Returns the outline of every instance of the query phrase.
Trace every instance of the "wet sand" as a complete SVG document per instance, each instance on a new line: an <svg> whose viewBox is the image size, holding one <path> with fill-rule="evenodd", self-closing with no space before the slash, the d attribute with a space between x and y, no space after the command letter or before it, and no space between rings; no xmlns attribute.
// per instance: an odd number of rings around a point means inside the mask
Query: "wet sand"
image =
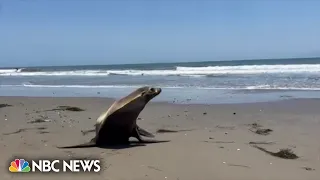
<svg viewBox="0 0 320 180"><path fill-rule="evenodd" d="M2 179L88 179L129 180L158 180L162 179L173 180L282 180L319 180L320 174L320 99L300 99L263 103L204 105L199 104L189 105L184 105L155 102L150 102L142 112L138 121L139 126L155 134L157 140L170 140L170 142L118 149L89 148L75 149L57 149L56 146L73 145L89 141L94 135L94 133L83 134L82 131L93 129L98 116L112 104L114 100L106 98L51 98L19 97L0 97L0 104L8 104L12 106L0 108L0 153ZM103 170L98 174L89 173L85 174L41 174L37 173L17 174L8 172L9 163L14 156L28 158L54 158L83 157L101 158L103 162ZM300 158L296 159L284 159L272 156L252 146L249 142L269 142L259 146L275 153L283 148L290 148ZM252 128L254 122L266 129L273 129L268 135L256 134ZM85 110L76 112L59 110L51 111L43 111L57 108L57 106L75 106ZM178 130L178 132L157 133L158 129ZM39 118L45 122L30 123Z"/></svg>

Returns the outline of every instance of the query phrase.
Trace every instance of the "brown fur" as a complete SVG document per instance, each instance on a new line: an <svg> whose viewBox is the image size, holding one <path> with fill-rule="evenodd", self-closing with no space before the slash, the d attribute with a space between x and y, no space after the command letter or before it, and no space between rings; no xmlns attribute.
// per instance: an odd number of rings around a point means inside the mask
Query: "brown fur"
<svg viewBox="0 0 320 180"><path fill-rule="evenodd" d="M169 142L167 141L146 141L142 139L140 135L148 137L154 137L154 135L139 127L136 123L138 117L140 113L144 108L149 101L161 93L161 88L154 88L146 86L138 89L131 93L127 96L113 103L109 109L105 112L101 114L97 120L96 129L96 136L88 143L80 145L65 147L58 147L61 148L67 148L88 147L101 146L109 144L125 144L129 143L129 138L133 137L137 138L140 142L147 142L151 143L162 142Z"/></svg>

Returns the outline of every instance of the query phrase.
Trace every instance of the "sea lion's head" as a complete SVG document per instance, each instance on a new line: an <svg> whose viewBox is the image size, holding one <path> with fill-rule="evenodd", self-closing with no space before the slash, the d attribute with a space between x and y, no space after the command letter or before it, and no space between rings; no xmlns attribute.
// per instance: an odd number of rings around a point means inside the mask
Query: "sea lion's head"
<svg viewBox="0 0 320 180"><path fill-rule="evenodd" d="M148 86L142 87L137 90L140 92L140 97L138 98L143 98L145 102L148 102L155 97L161 93L162 89L160 88L153 87Z"/></svg>

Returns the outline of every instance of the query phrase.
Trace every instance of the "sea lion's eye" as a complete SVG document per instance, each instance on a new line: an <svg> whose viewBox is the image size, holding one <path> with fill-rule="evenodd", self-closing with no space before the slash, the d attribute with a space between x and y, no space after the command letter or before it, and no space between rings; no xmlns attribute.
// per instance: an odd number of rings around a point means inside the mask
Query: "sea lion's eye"
<svg viewBox="0 0 320 180"><path fill-rule="evenodd" d="M156 90L153 88L151 88L150 91L153 92Z"/></svg>

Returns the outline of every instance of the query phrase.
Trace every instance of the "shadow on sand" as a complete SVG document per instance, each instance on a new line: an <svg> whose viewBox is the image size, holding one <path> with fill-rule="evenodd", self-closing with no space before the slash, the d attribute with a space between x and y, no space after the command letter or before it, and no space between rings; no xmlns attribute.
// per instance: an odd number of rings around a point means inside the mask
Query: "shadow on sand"
<svg viewBox="0 0 320 180"><path fill-rule="evenodd" d="M97 148L106 149L118 150L123 149L133 148L135 147L146 146L146 144L141 144L131 143L129 144L125 144L111 145L97 146Z"/></svg>
<svg viewBox="0 0 320 180"><path fill-rule="evenodd" d="M136 147L145 146L149 144L161 143L170 142L170 140L165 140L159 141L161 140L156 141L152 141L146 140L145 142L133 141L131 141L127 144L110 145L98 146L97 146L98 148L107 149L123 149L132 148Z"/></svg>
<svg viewBox="0 0 320 180"><path fill-rule="evenodd" d="M144 140L144 142L134 141L129 141L129 143L114 144L106 145L94 145L90 146L76 147L58 147L56 148L63 149L70 149L87 148L93 148L110 149L117 150L122 149L135 148L133 147L147 146L145 145L150 144L161 143L170 142L170 140Z"/></svg>

